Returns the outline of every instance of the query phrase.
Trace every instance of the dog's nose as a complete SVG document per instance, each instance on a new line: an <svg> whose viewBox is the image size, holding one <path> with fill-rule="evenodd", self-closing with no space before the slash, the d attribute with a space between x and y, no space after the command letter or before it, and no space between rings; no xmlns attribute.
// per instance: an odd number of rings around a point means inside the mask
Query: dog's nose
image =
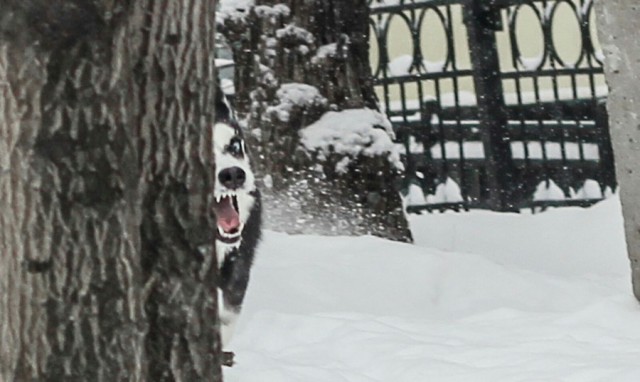
<svg viewBox="0 0 640 382"><path fill-rule="evenodd" d="M218 178L220 183L224 186L229 189L236 189L242 186L246 179L246 174L244 170L237 166L233 167L226 168L220 172Z"/></svg>

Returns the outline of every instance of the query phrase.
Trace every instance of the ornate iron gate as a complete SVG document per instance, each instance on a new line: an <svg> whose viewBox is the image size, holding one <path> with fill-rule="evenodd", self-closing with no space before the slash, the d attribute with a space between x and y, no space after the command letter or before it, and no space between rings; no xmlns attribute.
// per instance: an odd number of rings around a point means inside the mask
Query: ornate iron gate
<svg viewBox="0 0 640 382"><path fill-rule="evenodd" d="M605 104L606 88L603 75L601 54L597 48L593 25L593 0L371 0L371 10L373 66L376 87L381 97L381 101L397 132L397 142L403 146L407 174L406 181L410 211L481 208L507 211L525 208L571 205L587 206L601 199L616 186ZM581 42L580 46L563 45L557 30L558 22L574 24ZM530 34L538 33L540 41L537 47ZM437 39L439 46L428 45ZM439 51L440 59L432 58ZM404 55L401 46L408 47Z"/></svg>

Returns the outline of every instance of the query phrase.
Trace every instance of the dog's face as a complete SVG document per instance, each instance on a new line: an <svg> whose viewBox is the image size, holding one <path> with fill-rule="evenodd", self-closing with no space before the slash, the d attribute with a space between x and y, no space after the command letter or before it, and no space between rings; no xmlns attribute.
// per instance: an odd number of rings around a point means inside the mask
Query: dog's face
<svg viewBox="0 0 640 382"><path fill-rule="evenodd" d="M217 219L217 242L233 246L239 246L243 228L248 219L255 202L255 178L250 166L249 157L245 147L245 143L240 128L235 124L219 122L214 125L214 152L216 164L216 179L214 191L215 201L214 206Z"/></svg>

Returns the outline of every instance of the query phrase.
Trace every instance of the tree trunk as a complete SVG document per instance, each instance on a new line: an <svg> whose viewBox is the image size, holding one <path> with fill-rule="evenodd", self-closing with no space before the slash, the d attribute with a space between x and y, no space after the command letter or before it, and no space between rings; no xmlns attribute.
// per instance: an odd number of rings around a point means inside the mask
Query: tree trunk
<svg viewBox="0 0 640 382"><path fill-rule="evenodd" d="M607 102L610 129L619 185L624 218L628 253L631 264L634 295L640 300L640 129L640 72L637 67L640 60L640 47L637 42L637 32L640 28L640 7L636 1L629 0L596 1L596 7L599 35L605 56L605 72L609 88L609 94Z"/></svg>
<svg viewBox="0 0 640 382"><path fill-rule="evenodd" d="M257 5L243 12L227 12L220 25L233 50L236 63L236 87L235 104L240 115L247 117L248 126L258 151L258 170L264 180L265 220L270 227L291 232L307 232L329 234L370 234L401 241L412 241L400 197L401 169L391 139L384 140L384 151L371 150L379 141L374 141L377 127L392 132L388 121L378 112L369 63L369 9L366 1L313 0L259 1ZM333 144L317 145L304 139L307 129L323 117L336 119L341 124L350 124L341 114L325 114L330 111L343 111L347 109L361 109L373 120L368 131L360 130L366 143L341 150L341 143L346 143L350 133L335 134ZM326 126L328 120L321 120L320 125Z"/></svg>
<svg viewBox="0 0 640 382"><path fill-rule="evenodd" d="M210 192L213 188L212 125L215 82L213 58L215 2L202 0L0 0L0 339L0 381L221 381L218 331L214 239L215 226Z"/></svg>

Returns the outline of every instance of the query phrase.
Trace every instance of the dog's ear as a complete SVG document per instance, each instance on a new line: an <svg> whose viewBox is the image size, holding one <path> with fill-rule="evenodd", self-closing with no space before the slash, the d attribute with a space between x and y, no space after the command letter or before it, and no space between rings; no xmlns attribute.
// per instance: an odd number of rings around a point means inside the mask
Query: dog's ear
<svg viewBox="0 0 640 382"><path fill-rule="evenodd" d="M230 110L224 94L222 91L218 81L216 81L215 100L215 120L218 122L225 122L231 120L231 110Z"/></svg>

